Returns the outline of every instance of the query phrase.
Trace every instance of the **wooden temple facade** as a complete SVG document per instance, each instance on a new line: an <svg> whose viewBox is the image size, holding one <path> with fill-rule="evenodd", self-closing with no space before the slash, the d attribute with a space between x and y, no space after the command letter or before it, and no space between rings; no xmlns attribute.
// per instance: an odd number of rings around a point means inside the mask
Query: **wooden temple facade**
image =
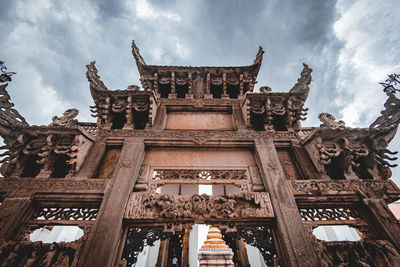
<svg viewBox="0 0 400 267"><path fill-rule="evenodd" d="M87 66L87 74L94 103L91 110L98 123L76 121L77 109L70 109L47 126L29 125L13 106L5 89L6 84L1 85L0 133L4 140L0 184L0 266L135 266L139 254L144 247L160 240L160 250L155 266L170 266L171 257L179 255L179 266L189 266L190 231L195 224L211 225L220 229L226 242L233 251L235 266L249 266L244 243L259 249L266 266L400 266L400 225L386 205L400 199L400 189L390 180L392 153L387 147L397 130L400 119L400 102L393 92L387 92L388 98L381 116L367 128L349 128L328 113L320 113L321 126L305 128L300 125L307 113L304 104L308 96L312 70L305 64L296 84L287 92L274 92L266 86L254 93L254 87L262 61L263 51L261 47L252 65L235 67L192 67L147 65L133 41L132 50L140 75L141 86L130 86L124 90L109 90L100 79L94 61ZM32 234L36 229L50 230L57 226L78 226L83 233L79 239L71 242L44 243L32 240ZM360 241L322 241L312 235L315 228L326 225L344 225L357 229ZM199 194L199 186L212 186L212 194Z"/></svg>

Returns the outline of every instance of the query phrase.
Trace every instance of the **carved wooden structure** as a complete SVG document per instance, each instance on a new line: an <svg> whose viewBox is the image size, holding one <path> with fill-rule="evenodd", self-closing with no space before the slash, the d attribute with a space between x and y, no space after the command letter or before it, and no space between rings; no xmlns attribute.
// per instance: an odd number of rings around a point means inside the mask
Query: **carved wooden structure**
<svg viewBox="0 0 400 267"><path fill-rule="evenodd" d="M91 108L97 123L78 122L75 117L79 112L75 109L67 110L62 117L55 116L49 126L30 126L12 106L4 85L0 85L0 133L4 141L0 185L0 261L2 265L53 266L135 266L138 254L147 246L160 239L166 250L183 254L178 263L188 267L189 233L194 224L207 224L220 227L227 243L235 253L234 261L247 267L249 263L238 250L245 243L258 248L267 266L337 266L351 263L355 266L394 266L400 262L400 226L386 205L400 198L400 189L390 180L393 154L387 147L397 130L400 119L400 102L391 91L382 114L369 128L349 128L329 114L323 113L319 116L323 123L320 127L302 128L300 122L305 119L307 109L303 107L308 95L312 71L305 63L297 83L286 93L271 92L269 87L261 87L259 92L253 92L264 50L259 51L252 65L239 67L187 67L146 65L136 45L132 42L132 52L138 67L142 86L129 86L124 90L109 90L100 79L94 61L87 66L87 75L94 104ZM29 235L33 230L54 225L76 225L84 231L83 237L73 242L52 244L30 241ZM348 225L358 229L361 241L326 242L316 239L312 230L321 225ZM212 195L181 192L200 185L209 185L218 190ZM180 188L176 194L160 193L160 188ZM168 259L161 256L156 266L165 265Z"/></svg>

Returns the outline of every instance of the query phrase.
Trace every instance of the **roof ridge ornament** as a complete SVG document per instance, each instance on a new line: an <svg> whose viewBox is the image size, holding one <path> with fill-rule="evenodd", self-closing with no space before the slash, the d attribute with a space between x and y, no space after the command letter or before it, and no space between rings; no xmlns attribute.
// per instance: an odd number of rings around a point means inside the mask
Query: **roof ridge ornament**
<svg viewBox="0 0 400 267"><path fill-rule="evenodd" d="M307 64L303 63L303 70L302 70L300 78L298 78L297 83L290 89L289 94L295 96L300 100L302 100L304 105L309 93L309 85L312 79L311 73L313 69L309 68Z"/></svg>
<svg viewBox="0 0 400 267"><path fill-rule="evenodd" d="M102 78L98 75L98 71L95 65L95 61L92 61L90 64L86 65L87 70L86 75L88 80L90 84L90 90L93 97L95 97L99 91L109 91L108 89L101 80L100 78Z"/></svg>
<svg viewBox="0 0 400 267"><path fill-rule="evenodd" d="M253 64L259 64L261 65L263 57L264 51L262 47L260 46L259 45L259 49L256 55L256 57L253 62Z"/></svg>
<svg viewBox="0 0 400 267"><path fill-rule="evenodd" d="M385 82L379 83L384 87L383 91L387 94L388 98L384 104L385 110L381 110L381 115L368 127L371 129L391 129L398 126L400 122L400 100L395 96L396 92L400 90L394 87L396 85L400 83L399 79L400 75L398 74L390 74L388 79L385 80Z"/></svg>
<svg viewBox="0 0 400 267"><path fill-rule="evenodd" d="M140 51L138 47L136 45L134 40L132 40L132 46L131 44L132 50L132 55L134 56L139 73L142 73L143 67L147 65L140 53Z"/></svg>
<svg viewBox="0 0 400 267"><path fill-rule="evenodd" d="M72 108L65 110L62 116L61 117L55 116L52 117L52 123L51 123L47 126L64 126L68 127L72 126L77 125L78 121L75 119L79 113L79 110L75 108Z"/></svg>
<svg viewBox="0 0 400 267"><path fill-rule="evenodd" d="M336 129L343 130L346 128L345 123L345 122L341 120L337 121L336 122L336 118L332 115L328 113L320 113L318 116L319 120L322 122L321 127L325 127L331 129Z"/></svg>

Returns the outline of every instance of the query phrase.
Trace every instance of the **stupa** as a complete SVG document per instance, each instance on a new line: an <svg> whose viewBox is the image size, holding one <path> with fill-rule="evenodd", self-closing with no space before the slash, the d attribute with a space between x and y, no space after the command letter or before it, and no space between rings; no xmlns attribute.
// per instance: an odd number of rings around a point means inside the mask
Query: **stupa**
<svg viewBox="0 0 400 267"><path fill-rule="evenodd" d="M200 267L213 266L220 266L233 267L234 265L233 260L233 255L234 255L232 251L222 238L222 235L218 227L212 227L211 225L209 231L207 235L207 239L204 243L200 250L198 258Z"/></svg>

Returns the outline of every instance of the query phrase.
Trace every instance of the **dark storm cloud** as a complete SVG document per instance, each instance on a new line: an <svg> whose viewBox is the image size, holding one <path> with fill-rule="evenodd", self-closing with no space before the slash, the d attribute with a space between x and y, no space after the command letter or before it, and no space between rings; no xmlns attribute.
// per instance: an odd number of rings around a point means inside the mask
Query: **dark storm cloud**
<svg viewBox="0 0 400 267"><path fill-rule="evenodd" d="M0 12L0 51L10 70L18 72L8 89L17 108L31 123L40 124L49 123L51 116L55 114L60 115L66 108L77 107L80 111L80 120L91 120L88 106L92 104L88 83L85 76L85 65L94 59L104 82L110 89L123 89L132 84L140 84L137 69L130 51L130 42L134 38L147 64L196 65L251 65L260 44L266 52L256 88L265 85L272 87L273 91L288 91L296 81L302 69L302 62L307 63L313 69L310 95L305 105L310 108L306 125L319 125L317 115L321 112L330 112L341 120L344 115L355 126L367 126L378 113L384 101L384 96L377 97L376 103L365 105L357 97L356 84L366 87L377 82L362 83L368 77L359 66L384 66L385 72L394 72L390 69L400 57L397 46L399 38L397 28L386 26L397 17L390 7L395 5L389 1L384 5L373 4L367 0L351 1L300 1L242 1L234 0L204 1L200 0L186 1L182 0L168 1L164 0L108 1L104 0L60 1L39 0L35 1L2 1ZM364 47L374 36L359 41L352 36L364 36L370 29L379 38L368 47ZM374 10L384 9L379 18L368 11L372 5ZM358 109L348 110L357 99L360 103L354 105ZM338 33L334 31L335 24L340 20ZM361 53L359 57L369 59L362 62L355 56ZM353 113L362 114L356 118L348 117ZM386 35L379 35L380 28L385 29ZM367 108L372 105L376 108L372 113ZM358 25L359 29L353 29L350 25ZM388 68L383 62L392 62ZM379 54L380 62L374 59Z"/></svg>

